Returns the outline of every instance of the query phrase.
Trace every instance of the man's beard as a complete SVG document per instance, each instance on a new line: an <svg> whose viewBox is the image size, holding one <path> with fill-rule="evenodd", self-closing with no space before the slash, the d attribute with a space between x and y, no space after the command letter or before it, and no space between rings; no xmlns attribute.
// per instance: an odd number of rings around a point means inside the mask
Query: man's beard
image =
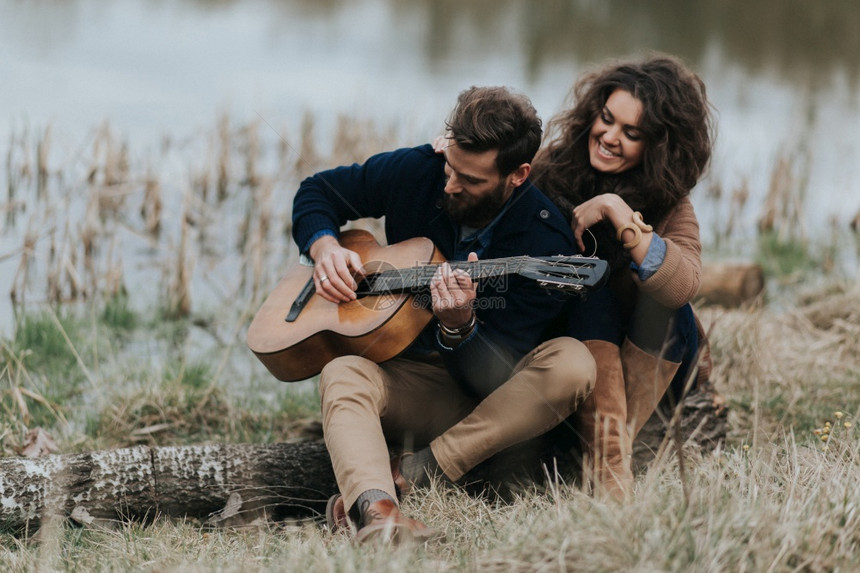
<svg viewBox="0 0 860 573"><path fill-rule="evenodd" d="M505 185L504 181L489 194L477 199L462 192L456 195L446 195L443 206L446 212L455 223L477 229L481 228L490 223L500 211L506 201L505 192Z"/></svg>

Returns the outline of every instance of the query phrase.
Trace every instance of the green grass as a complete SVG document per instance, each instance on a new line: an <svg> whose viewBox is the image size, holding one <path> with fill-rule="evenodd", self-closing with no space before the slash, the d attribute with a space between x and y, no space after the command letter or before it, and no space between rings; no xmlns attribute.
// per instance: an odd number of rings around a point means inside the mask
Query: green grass
<svg viewBox="0 0 860 573"><path fill-rule="evenodd" d="M17 323L14 337L9 346L11 352L19 356L23 366L35 371L68 373L76 364L75 350L69 341L83 339L83 323L67 315L59 314L52 310L46 310L35 313L25 313Z"/></svg>
<svg viewBox="0 0 860 573"><path fill-rule="evenodd" d="M40 427L56 438L63 451L82 451L140 444L175 445L215 442L266 442L286 440L307 431L307 420L319 416L319 398L315 392L296 392L267 376L262 382L262 365L253 374L220 365L218 355L232 351L221 346L193 357L189 338L205 338L191 320L145 321L138 312L131 309L125 297L110 298L101 306L69 306L59 315L49 310L22 314L18 319L13 340L0 341L0 448L5 455L15 455L29 429ZM271 396L259 395L246 389L262 387ZM219 376L235 382L225 385L218 383ZM238 352L249 353L241 344Z"/></svg>
<svg viewBox="0 0 860 573"><path fill-rule="evenodd" d="M107 327L115 332L132 331L140 324L141 318L137 312L131 307L129 297L126 293L119 293L107 299L101 312L100 317L101 322Z"/></svg>
<svg viewBox="0 0 860 573"><path fill-rule="evenodd" d="M755 259L762 267L766 275L771 281L796 283L805 278L816 275L831 274L838 270L838 261L841 249L848 238L846 233L840 233L831 228L831 237L810 240L799 237L782 237L775 231L762 232L757 236Z"/></svg>

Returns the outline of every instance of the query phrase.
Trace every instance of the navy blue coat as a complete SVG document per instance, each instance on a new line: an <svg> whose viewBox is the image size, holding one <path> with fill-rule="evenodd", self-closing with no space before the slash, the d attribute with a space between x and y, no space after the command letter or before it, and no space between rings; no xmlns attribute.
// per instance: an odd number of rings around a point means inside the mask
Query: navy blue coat
<svg viewBox="0 0 860 573"><path fill-rule="evenodd" d="M452 260L459 229L442 208L445 182L443 155L435 153L430 144L375 155L361 165L355 164L321 172L304 180L295 196L293 211L293 237L305 253L314 234L326 229L335 233L349 220L385 217L385 232L388 245L419 236L428 237L448 260ZM562 309L564 298L539 287L531 280L514 275L479 288L477 313L479 324L476 334L452 350L437 345L452 376L478 395L485 395L509 378L511 368L526 353L538 345L547 325ZM480 259L529 255L538 256L576 253L576 247L571 229L557 207L527 180L511 197L512 205L494 227L490 244ZM423 335L434 333L437 323L434 319ZM494 297L491 304L479 304L484 297Z"/></svg>

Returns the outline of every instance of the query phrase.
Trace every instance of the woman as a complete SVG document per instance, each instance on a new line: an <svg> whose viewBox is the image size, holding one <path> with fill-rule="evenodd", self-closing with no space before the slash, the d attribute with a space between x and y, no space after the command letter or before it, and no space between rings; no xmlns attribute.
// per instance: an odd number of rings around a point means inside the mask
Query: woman
<svg viewBox="0 0 860 573"><path fill-rule="evenodd" d="M710 108L703 81L674 57L659 55L636 61L614 63L580 77L572 91L572 106L549 122L548 139L533 165L534 182L571 216L571 224L581 250L610 261L612 272L608 288L571 303L568 334L584 341L596 359L599 374L592 395L574 417L586 462L583 466L598 493L621 499L632 490L632 441L654 411L671 383L682 386L698 365L700 379L707 377L707 343L689 304L699 288L701 266L698 222L688 196L709 163L713 142Z"/></svg>

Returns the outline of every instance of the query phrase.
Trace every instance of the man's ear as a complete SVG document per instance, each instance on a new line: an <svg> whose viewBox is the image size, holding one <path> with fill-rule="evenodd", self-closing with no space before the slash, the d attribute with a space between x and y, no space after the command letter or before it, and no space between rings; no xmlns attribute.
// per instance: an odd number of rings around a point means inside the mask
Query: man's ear
<svg viewBox="0 0 860 573"><path fill-rule="evenodd" d="M530 174L531 166L529 163L523 163L512 172L508 175L509 181L514 187L518 187L523 184Z"/></svg>

